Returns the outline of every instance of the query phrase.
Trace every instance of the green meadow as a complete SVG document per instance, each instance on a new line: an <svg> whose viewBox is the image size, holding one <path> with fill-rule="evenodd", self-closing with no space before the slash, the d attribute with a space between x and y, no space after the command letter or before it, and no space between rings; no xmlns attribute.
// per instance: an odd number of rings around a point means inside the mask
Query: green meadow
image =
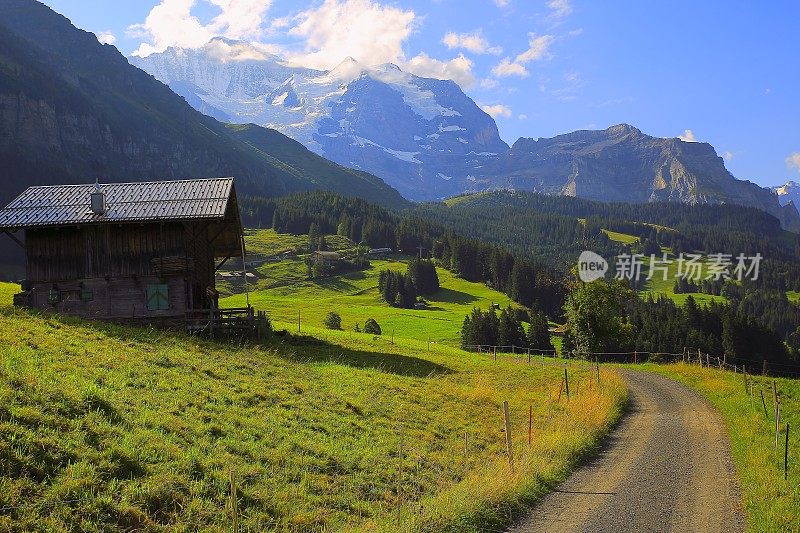
<svg viewBox="0 0 800 533"><path fill-rule="evenodd" d="M343 329L352 330L357 323L361 328L368 318L375 318L382 328L383 336L407 339L458 346L460 342L460 331L464 318L475 306L487 310L494 302L502 307L509 305L517 307L507 296L484 285L463 280L444 269L437 269L441 288L436 294L426 297L428 304L426 309L403 309L390 306L378 294L378 276L380 271L386 269L405 271L407 264L399 260L372 260L369 269L308 281L303 258L297 257L275 263L269 263L257 268L259 278L249 296L250 303L257 309L267 310L272 320L285 323L289 330L296 333L299 312L301 334L305 325L321 327L328 312L335 312L341 315ZM239 293L220 300L220 305L232 307L245 305L246 295Z"/></svg>
<svg viewBox="0 0 800 533"><path fill-rule="evenodd" d="M639 293L641 297L646 298L649 294L654 298L661 296L671 299L679 306L683 306L690 294L698 305L704 305L713 301L720 302L726 302L725 297L701 293L689 293L675 294L674 285L678 271L677 257L673 254L670 248L666 247L662 249L670 262L665 276L663 271L654 272L652 279L646 281ZM628 234L606 230L602 230L610 239L619 243L629 245L639 241L638 237ZM647 277L649 270L649 258L643 258L642 277ZM703 272L705 272L706 262L703 262Z"/></svg>
<svg viewBox="0 0 800 533"><path fill-rule="evenodd" d="M574 392L570 401L558 394L565 366L557 360L530 366L512 357L490 358L411 338L392 345L387 338L303 325L303 336L277 336L257 346L215 342L152 329L125 327L14 309L9 302L17 287L3 283L0 294L0 531L224 531L232 525L231 477L236 481L239 524L246 531L485 531L502 529L523 507L541 497L595 448L621 413L627 392L615 371L603 369L599 388L590 367L569 366ZM445 280L451 291L476 290L446 303L455 315L462 307L495 297L486 288ZM501 402L510 404L515 473L508 469ZM425 330L419 321L397 316L382 323L415 327L420 338ZM528 408L534 417L531 445L527 444ZM449 327L438 330L443 337L453 334ZM310 287L304 296L311 301L316 295ZM278 328L291 326L275 317Z"/></svg>
<svg viewBox="0 0 800 533"><path fill-rule="evenodd" d="M800 463L800 380L752 376L747 377L747 387L744 375L680 363L669 365L646 365L645 368L683 382L702 393L722 414L729 432L733 457L741 484L744 507L748 517L748 531L756 532L771 531L800 531ZM779 441L776 447L773 381L781 407ZM789 464L788 479L784 480L785 425L790 423L789 442Z"/></svg>

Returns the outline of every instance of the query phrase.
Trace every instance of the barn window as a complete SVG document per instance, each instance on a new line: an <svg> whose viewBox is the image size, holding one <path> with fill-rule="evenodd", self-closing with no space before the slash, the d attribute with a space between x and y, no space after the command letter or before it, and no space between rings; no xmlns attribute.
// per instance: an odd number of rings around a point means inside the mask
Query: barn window
<svg viewBox="0 0 800 533"><path fill-rule="evenodd" d="M169 310L169 292L168 285L164 284L151 284L147 286L147 307L149 311Z"/></svg>
<svg viewBox="0 0 800 533"><path fill-rule="evenodd" d="M48 303L52 304L56 304L60 302L61 298L61 294L59 290L55 289L50 289L48 293Z"/></svg>
<svg viewBox="0 0 800 533"><path fill-rule="evenodd" d="M89 302L94 300L94 294L92 290L86 289L85 288L81 290L81 301L85 302Z"/></svg>

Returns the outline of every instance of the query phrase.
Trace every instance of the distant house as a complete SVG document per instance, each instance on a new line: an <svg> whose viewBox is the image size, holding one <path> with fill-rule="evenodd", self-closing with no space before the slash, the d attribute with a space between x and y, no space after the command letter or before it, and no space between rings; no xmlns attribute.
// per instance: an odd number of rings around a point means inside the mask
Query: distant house
<svg viewBox="0 0 800 533"><path fill-rule="evenodd" d="M337 252L333 251L315 251L312 255L312 259L316 262L321 262L325 263L330 264L338 263L341 259L341 255Z"/></svg>
<svg viewBox="0 0 800 533"><path fill-rule="evenodd" d="M373 248L368 251L368 255L377 258L381 258L385 257L394 251L390 248L383 247L385 248Z"/></svg>
<svg viewBox="0 0 800 533"><path fill-rule="evenodd" d="M244 256L243 234L233 177L216 179L111 184L38 186L29 188L0 212L0 233L5 233L25 247L27 262L23 292L14 297L17 305L103 319L181 317L197 311L218 309L214 274L228 258ZM15 236L15 232L24 232L24 242Z"/></svg>

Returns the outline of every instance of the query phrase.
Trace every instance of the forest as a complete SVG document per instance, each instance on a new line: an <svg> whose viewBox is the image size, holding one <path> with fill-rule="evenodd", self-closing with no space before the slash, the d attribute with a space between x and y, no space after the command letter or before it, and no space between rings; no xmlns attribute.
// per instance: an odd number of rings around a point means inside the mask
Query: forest
<svg viewBox="0 0 800 533"><path fill-rule="evenodd" d="M446 204L424 204L394 212L358 199L352 199L326 192L310 192L277 199L244 198L242 215L247 226L274 228L277 232L308 233L312 226L322 234L336 233L371 247L388 247L410 255L419 253L466 280L482 282L508 295L512 300L559 323L567 322L564 347L578 356L583 352L616 352L633 350L681 354L687 348L724 356L758 370L765 360L772 371L785 373L796 370L800 345L800 306L787 300L786 290L800 290L800 236L782 230L776 218L757 210L736 206L688 206L680 204L609 204L573 198L507 192L485 193ZM592 250L610 259L633 248L609 239L604 230L623 232L640 238L633 246L638 253L659 254L664 246L676 253L693 251L762 254L761 271L758 280L679 283L676 294L697 290L726 297L728 302L699 306L691 296L682 307L665 298L638 298L633 282L586 284L601 293L587 298L579 314L576 305L582 290L570 270L581 250ZM525 318L506 310L493 318L495 310L477 310L465 320L462 339L464 345L505 343L531 347L530 338L523 342L512 320L521 325ZM413 306L418 292L410 275L398 273L387 277L382 289L395 287L384 296L392 305ZM594 323L595 337L582 337L581 323ZM607 302L597 316L588 311L602 302ZM614 309L613 317L600 318Z"/></svg>

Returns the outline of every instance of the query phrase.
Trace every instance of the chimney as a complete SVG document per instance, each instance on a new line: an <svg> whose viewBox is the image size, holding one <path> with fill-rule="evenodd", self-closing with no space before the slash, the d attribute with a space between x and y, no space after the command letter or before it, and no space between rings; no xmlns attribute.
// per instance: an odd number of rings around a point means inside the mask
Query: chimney
<svg viewBox="0 0 800 533"><path fill-rule="evenodd" d="M99 215L103 215L107 212L106 197L105 193L101 190L100 185L97 180L95 184L94 190L91 194L91 198L90 202L91 206L91 210L94 214Z"/></svg>

